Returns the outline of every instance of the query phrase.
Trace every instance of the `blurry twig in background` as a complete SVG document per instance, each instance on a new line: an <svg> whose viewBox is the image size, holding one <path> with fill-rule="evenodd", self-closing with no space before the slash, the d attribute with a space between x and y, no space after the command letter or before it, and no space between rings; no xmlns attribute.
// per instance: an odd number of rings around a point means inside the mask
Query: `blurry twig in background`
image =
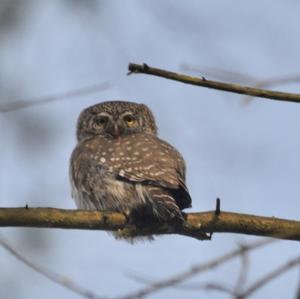
<svg viewBox="0 0 300 299"><path fill-rule="evenodd" d="M300 278L299 276L298 281L297 292L295 297L296 299L300 299ZM298 269L299 271L299 266Z"/></svg>
<svg viewBox="0 0 300 299"><path fill-rule="evenodd" d="M249 256L247 251L242 251L244 252L240 255L241 261L240 271L239 273L235 287L233 293L238 294L240 294L244 288L245 284L246 284L249 268L250 263L249 262ZM244 245L245 244L240 244L241 249Z"/></svg>
<svg viewBox="0 0 300 299"><path fill-rule="evenodd" d="M77 89L62 93L39 98L25 100L21 100L11 101L4 103L0 103L0 112L9 112L29 107L44 104L51 102L62 100L69 98L72 98L81 96L94 93L108 89L111 85L107 82L103 82L101 83L82 88Z"/></svg>
<svg viewBox="0 0 300 299"><path fill-rule="evenodd" d="M268 239L264 239L249 245L244 245L224 255L205 263L195 265L189 270L183 272L172 277L153 283L147 280L131 275L130 276L139 281L149 284L149 286L127 295L118 297L118 299L133 299L142 298L166 288L177 286L188 279L202 273L213 269L235 258L272 243L275 240ZM20 254L11 246L0 237L0 245L20 261L35 271L52 281L64 287L85 298L92 299L105 299L109 297L98 296L89 290L83 288L75 283L70 279L53 272L48 269L43 268L34 263ZM256 282L243 293L238 293L234 290L216 283L203 283L193 288L193 290L199 289L206 290L213 290L227 293L240 299L245 298L263 286L276 277L300 263L300 257L297 257L271 272ZM192 290L190 286L188 290Z"/></svg>
<svg viewBox="0 0 300 299"><path fill-rule="evenodd" d="M137 291L124 296L119 297L119 299L131 299L142 298L166 288L175 286L185 281L190 278L195 276L203 272L210 270L223 264L239 256L245 252L251 251L257 249L270 243L274 241L270 239L264 239L249 245L245 245L241 247L208 262L201 264L195 265L189 270L183 272L179 274L173 276L166 279L159 280L158 282L152 283L148 286Z"/></svg>
<svg viewBox="0 0 300 299"><path fill-rule="evenodd" d="M250 287L246 288L242 286L233 290L228 287L222 285L217 283L204 283L197 285L186 285L180 286L180 289L185 290L191 291L196 290L212 290L221 292L226 293L231 295L237 299L244 299L250 297L254 293L279 276L290 270L294 267L298 266L300 263L300 258L299 256L293 259L292 259L275 269L253 283Z"/></svg>
<svg viewBox="0 0 300 299"><path fill-rule="evenodd" d="M181 290L188 291L207 290L211 291L211 290L225 293L236 296L239 295L236 293L228 287L225 286L219 283L209 282L206 283L192 284L180 284L173 286L175 288ZM150 280L152 279L142 277L140 277L144 275L138 274L128 274L127 276L129 277L137 282L149 285L153 284L154 279Z"/></svg>
<svg viewBox="0 0 300 299"><path fill-rule="evenodd" d="M279 77L273 78L257 81L255 85L258 87L267 87L280 85L287 84L296 83L300 83L300 75L296 74L298 75L292 75Z"/></svg>
<svg viewBox="0 0 300 299"><path fill-rule="evenodd" d="M243 299L250 296L251 295L256 291L277 277L287 271L300 264L300 258L299 256L295 258L290 260L264 276L251 285L248 289L238 296L238 299Z"/></svg>
<svg viewBox="0 0 300 299"><path fill-rule="evenodd" d="M90 299L105 299L105 297L101 297L95 294L89 290L85 289L78 285L73 282L73 281L66 277L53 272L48 269L43 268L39 266L23 256L19 253L11 246L0 237L0 245L9 252L20 261L35 271L39 273L50 280L66 288L83 297Z"/></svg>
<svg viewBox="0 0 300 299"><path fill-rule="evenodd" d="M210 77L221 80L238 83L245 84L250 84L257 88L270 87L289 84L294 83L300 83L300 75L298 74L282 76L266 79L258 79L252 76L248 75L238 72L229 71L221 69L215 68L201 67L197 67L186 64L181 64L180 70L195 73L195 74ZM248 96L243 98L244 104L248 104L253 98Z"/></svg>
<svg viewBox="0 0 300 299"><path fill-rule="evenodd" d="M139 73L152 75L181 82L183 83L215 89L225 91L252 96L271 99L280 101L300 103L300 94L291 93L275 91L257 88L235 84L227 83L216 81L208 80L203 77L194 77L165 70L151 67L146 64L141 65L139 64L130 63L128 67L129 72L128 73L129 75Z"/></svg>
<svg viewBox="0 0 300 299"><path fill-rule="evenodd" d="M199 76L201 76L210 77L215 79L227 81L233 83L251 84L255 84L257 82L257 78L253 77L254 76L244 74L239 72L230 71L222 69L216 68L204 67L198 66L194 66L187 64L181 64L179 67L180 71L189 72L193 73Z"/></svg>
<svg viewBox="0 0 300 299"><path fill-rule="evenodd" d="M216 291L228 294L236 297L238 295L235 291L228 287L219 283L211 282L205 282L207 283L203 283L196 285L183 285L175 288L177 288L182 290L191 291L195 291L199 290L206 291Z"/></svg>
<svg viewBox="0 0 300 299"><path fill-rule="evenodd" d="M248 246L241 243L240 247L241 251L239 256L242 262L241 265L240 272L237 279L236 286L233 288L228 287L220 283L211 282L188 284L179 284L173 287L180 290L189 291L195 291L199 290L206 291L217 291L225 293L231 295L235 298L240 298L240 294L242 294L245 287L246 280L248 272L249 264L249 251L243 250L243 246ZM136 281L149 285L153 284L154 279L145 278L140 274L136 275L132 274L127 275L132 278Z"/></svg>
<svg viewBox="0 0 300 299"><path fill-rule="evenodd" d="M256 87L268 87L280 85L285 84L296 83L300 83L300 75L298 74L283 76L266 79L257 79L256 77L238 72L228 71L223 69L204 67L196 67L186 64L181 64L179 68L183 71L193 72L199 75L207 76L222 80L225 80L231 82L237 82L247 84L255 84Z"/></svg>

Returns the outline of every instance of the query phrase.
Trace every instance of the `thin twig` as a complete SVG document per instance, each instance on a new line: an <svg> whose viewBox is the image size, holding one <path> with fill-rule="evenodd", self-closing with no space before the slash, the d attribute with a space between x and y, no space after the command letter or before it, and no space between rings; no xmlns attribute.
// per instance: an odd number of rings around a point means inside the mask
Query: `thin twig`
<svg viewBox="0 0 300 299"><path fill-rule="evenodd" d="M180 284L173 286L175 288L179 290L189 291L210 290L223 292L234 296L237 296L238 293L235 292L229 288L221 284L208 282L207 283L195 284L191 284L184 283L186 284ZM144 284L149 285L153 284L154 280L154 279L145 278L140 274L133 274L131 273L127 275L137 282L139 282Z"/></svg>
<svg viewBox="0 0 300 299"><path fill-rule="evenodd" d="M247 297L248 297L271 281L285 272L300 264L300 258L299 256L295 258L291 260L290 260L274 270L270 272L261 278L259 279L251 286L248 289L238 296L238 299L243 299Z"/></svg>
<svg viewBox="0 0 300 299"><path fill-rule="evenodd" d="M296 297L294 298L299 299L300 299L300 277L298 272L298 281L297 290ZM300 270L299 268L298 271Z"/></svg>
<svg viewBox="0 0 300 299"><path fill-rule="evenodd" d="M53 272L48 269L43 268L39 266L23 256L19 253L11 246L1 238L0 239L0 245L9 252L16 258L23 263L35 271L39 273L53 282L58 284L66 288L83 297L90 299L106 299L106 297L102 297L95 294L89 290L86 289L82 287L75 283L71 280L70 279Z"/></svg>
<svg viewBox="0 0 300 299"><path fill-rule="evenodd" d="M284 85L294 83L299 83L300 81L300 77L298 74L296 75L283 76L279 77L256 81L255 86L260 87L268 87L273 86Z"/></svg>
<svg viewBox="0 0 300 299"><path fill-rule="evenodd" d="M250 84L257 88L263 88L294 83L300 83L300 75L298 74L282 76L275 77L267 79L258 79L253 76L244 74L240 72L235 72L217 68L199 67L192 66L187 64L182 64L179 68L183 71L187 71L192 72L199 75L207 76L225 81L234 82L241 84ZM246 97L242 99L245 104L249 103L253 99L248 96L244 96Z"/></svg>
<svg viewBox="0 0 300 299"><path fill-rule="evenodd" d="M192 72L199 75L207 76L226 81L234 82L238 82L244 84L252 84L256 87L269 87L273 86L284 85L294 83L300 83L300 75L296 74L283 76L273 77L266 79L258 79L256 77L239 72L230 71L222 69L217 68L201 67L196 67L186 64L182 64L179 68L183 71L187 71Z"/></svg>
<svg viewBox="0 0 300 299"><path fill-rule="evenodd" d="M220 90L241 94L244 94L252 96L271 99L280 101L291 102L300 102L300 94L289 93L269 90L257 88L222 82L209 80L203 77L202 78L189 76L184 74L181 74L165 70L151 67L146 64L141 65L132 63L130 63L128 67L129 73L127 74L140 73L147 74L165 78L189 84L194 85Z"/></svg>
<svg viewBox="0 0 300 299"><path fill-rule="evenodd" d="M108 89L110 86L108 82L104 82L102 83L101 83L85 87L54 95L52 95L44 97L25 100L20 100L10 101L5 103L1 103L0 106L0 112L10 112L21 109L37 105L45 104L51 102L62 100L64 99L77 97L98 92Z"/></svg>
<svg viewBox="0 0 300 299"><path fill-rule="evenodd" d="M210 67L198 66L194 66L187 64L181 64L179 67L180 71L193 73L197 75L213 78L219 80L233 82L241 84L254 84L257 82L257 78L253 76L245 74L240 72L230 71L223 69Z"/></svg>
<svg viewBox="0 0 300 299"><path fill-rule="evenodd" d="M249 266L249 259L248 252L244 252L240 255L241 261L240 271L239 273L235 287L233 293L238 294L240 294L242 291L246 283L248 274ZM243 244L239 245L242 247L245 245Z"/></svg>
<svg viewBox="0 0 300 299"><path fill-rule="evenodd" d="M271 243L272 242L271 238L266 240L261 240L252 244L237 249L217 258L205 263L193 266L191 269L176 275L163 280L161 280L137 291L124 296L119 297L118 299L133 299L142 298L159 291L166 288L177 285L194 276L201 273L212 269L231 260L246 251L254 250Z"/></svg>
<svg viewBox="0 0 300 299"><path fill-rule="evenodd" d="M181 285L175 288L178 289L179 289L187 291L197 291L195 290L202 291L217 291L228 294L233 296L237 296L237 293L233 290L228 287L218 283L208 282L207 283L203 283L196 285L190 285L192 284L186 285Z"/></svg>

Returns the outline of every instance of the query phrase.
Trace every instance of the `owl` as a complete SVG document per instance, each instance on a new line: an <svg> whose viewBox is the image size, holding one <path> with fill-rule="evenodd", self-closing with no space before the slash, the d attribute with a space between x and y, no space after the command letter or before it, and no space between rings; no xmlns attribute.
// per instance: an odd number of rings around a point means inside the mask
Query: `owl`
<svg viewBox="0 0 300 299"><path fill-rule="evenodd" d="M77 144L71 156L70 165L70 175L72 194L78 208L86 210L113 211L124 213L134 222L144 225L151 223L180 222L184 221L182 210L191 206L191 199L185 181L185 173L186 169L184 160L180 153L172 146L158 137L156 124L153 114L146 105L131 102L119 101L108 101L87 108L81 112L77 125Z"/></svg>

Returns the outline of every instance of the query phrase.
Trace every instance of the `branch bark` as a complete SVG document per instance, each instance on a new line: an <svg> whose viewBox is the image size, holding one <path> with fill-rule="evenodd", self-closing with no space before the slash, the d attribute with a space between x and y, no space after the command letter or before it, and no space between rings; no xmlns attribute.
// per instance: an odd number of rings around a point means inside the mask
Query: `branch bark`
<svg viewBox="0 0 300 299"><path fill-rule="evenodd" d="M287 102L293 102L300 103L300 94L289 93L269 90L265 89L251 87L217 81L208 80L203 77L202 78L190 76L148 66L147 64L140 65L138 64L130 63L128 67L129 72L128 74L136 73L140 73L152 75L161 77L177 81L184 83L195 85L219 90L252 96Z"/></svg>
<svg viewBox="0 0 300 299"><path fill-rule="evenodd" d="M49 208L0 208L0 227L25 227L48 228L77 229L116 231L123 237L129 237L153 235L174 234L184 235L198 239L205 240L205 233L234 233L270 237L274 238L300 241L300 222L272 217L266 217L244 214L225 212L221 211L219 215L212 211L186 214L186 222L182 225L174 225L166 223L152 227L146 227L140 228L128 223L127 218L122 213L92 211L72 210L68 210Z"/></svg>

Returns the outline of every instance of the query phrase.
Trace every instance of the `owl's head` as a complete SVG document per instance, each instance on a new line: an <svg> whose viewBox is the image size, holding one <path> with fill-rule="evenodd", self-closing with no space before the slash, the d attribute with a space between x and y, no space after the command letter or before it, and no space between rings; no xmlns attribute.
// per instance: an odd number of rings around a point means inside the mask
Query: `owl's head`
<svg viewBox="0 0 300 299"><path fill-rule="evenodd" d="M91 106L82 111L79 117L77 125L77 138L78 142L96 135L104 136L108 138L118 138L118 137L130 134L144 132L150 134L157 134L157 129L154 117L150 109L145 105L132 102L120 101L108 101L110 102L105 102Z"/></svg>

